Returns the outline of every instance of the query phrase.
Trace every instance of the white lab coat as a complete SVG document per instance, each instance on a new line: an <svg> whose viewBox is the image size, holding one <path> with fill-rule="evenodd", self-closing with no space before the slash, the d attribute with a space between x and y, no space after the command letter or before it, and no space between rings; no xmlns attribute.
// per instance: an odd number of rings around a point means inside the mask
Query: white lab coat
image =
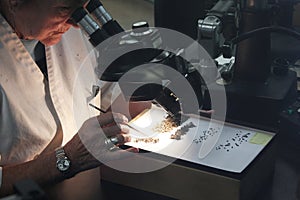
<svg viewBox="0 0 300 200"><path fill-rule="evenodd" d="M87 106L88 101L92 100L94 104L99 105L101 99L91 98L92 86L97 83L93 68L95 65L95 58L92 53L88 58L87 56L91 49L91 46L79 29L70 29L63 37L59 44L46 48L46 52L48 75L48 82L44 80L44 76L23 45L4 18L0 14L0 166L5 164L25 162L32 159L44 150L54 137L60 124L63 132L63 140L62 145L69 141L76 133L80 127L83 121L98 113Z"/></svg>

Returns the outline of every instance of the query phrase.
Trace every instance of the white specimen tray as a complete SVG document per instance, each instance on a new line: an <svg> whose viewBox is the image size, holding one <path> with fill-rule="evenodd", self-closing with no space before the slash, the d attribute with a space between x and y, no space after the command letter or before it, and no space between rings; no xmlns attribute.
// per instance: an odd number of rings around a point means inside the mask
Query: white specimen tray
<svg viewBox="0 0 300 200"><path fill-rule="evenodd" d="M192 122L196 127L189 128L186 134L181 136L181 140L172 139L169 137L177 130L175 129L169 132L161 133L155 131L155 128L165 119L166 113L163 109L153 106L153 107L137 117L129 123L132 126L143 132L143 134L132 129L130 131L133 140L125 145L136 147L148 151L199 164L235 173L241 173L254 159L264 148L271 140L275 134L273 133L227 123L223 124L216 121L210 121L205 118L191 117L179 127L182 127L191 123ZM211 151L208 150L207 156L199 156L199 152L202 146L205 142L210 141L212 137L216 137L217 134L216 142ZM151 142L136 141L134 139L149 138L158 139L157 143Z"/></svg>

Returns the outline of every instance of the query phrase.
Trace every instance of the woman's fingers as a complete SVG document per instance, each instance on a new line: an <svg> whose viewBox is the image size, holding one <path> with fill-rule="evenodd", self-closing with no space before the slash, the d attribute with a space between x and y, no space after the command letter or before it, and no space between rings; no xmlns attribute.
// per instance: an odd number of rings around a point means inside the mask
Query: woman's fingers
<svg viewBox="0 0 300 200"><path fill-rule="evenodd" d="M100 124L101 127L103 127L113 124L117 123L121 123L125 124L129 122L128 121L127 117L119 113L114 113L110 112L108 113L104 113L100 115L97 116L97 119Z"/></svg>
<svg viewBox="0 0 300 200"><path fill-rule="evenodd" d="M102 128L103 131L107 137L108 137L118 134L122 133L124 134L128 134L129 132L129 128L124 124L116 124L112 126L107 126Z"/></svg>
<svg viewBox="0 0 300 200"><path fill-rule="evenodd" d="M118 113L105 113L105 115L98 116L97 118L101 126L102 130L106 136L106 137L110 138L111 137L116 137L118 142L116 143L119 144L123 144L130 141L131 138L129 134L129 128L124 124L128 122L127 118L123 115Z"/></svg>
<svg viewBox="0 0 300 200"><path fill-rule="evenodd" d="M123 144L127 142L130 142L131 141L131 137L127 134L118 134L112 137L116 137L118 142L118 144Z"/></svg>

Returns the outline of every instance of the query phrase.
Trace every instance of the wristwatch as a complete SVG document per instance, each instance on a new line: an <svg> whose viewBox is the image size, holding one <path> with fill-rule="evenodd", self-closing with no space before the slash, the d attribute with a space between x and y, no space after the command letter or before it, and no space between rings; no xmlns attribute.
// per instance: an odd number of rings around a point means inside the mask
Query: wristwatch
<svg viewBox="0 0 300 200"><path fill-rule="evenodd" d="M71 165L71 161L69 159L66 155L64 150L63 147L60 147L55 150L56 160L57 158L56 165L57 169L61 172L65 174L67 174Z"/></svg>

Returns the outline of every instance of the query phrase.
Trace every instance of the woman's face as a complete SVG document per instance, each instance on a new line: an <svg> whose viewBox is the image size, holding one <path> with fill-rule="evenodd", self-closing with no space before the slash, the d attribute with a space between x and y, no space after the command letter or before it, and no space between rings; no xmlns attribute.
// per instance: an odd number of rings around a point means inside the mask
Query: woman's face
<svg viewBox="0 0 300 200"><path fill-rule="evenodd" d="M15 10L14 21L14 26L17 32L22 38L27 39L35 39L41 41L44 45L48 46L53 45L60 41L62 35L73 25L75 26L70 18L71 14L77 8L84 5L85 1L79 0L22 0L22 2L17 6Z"/></svg>

